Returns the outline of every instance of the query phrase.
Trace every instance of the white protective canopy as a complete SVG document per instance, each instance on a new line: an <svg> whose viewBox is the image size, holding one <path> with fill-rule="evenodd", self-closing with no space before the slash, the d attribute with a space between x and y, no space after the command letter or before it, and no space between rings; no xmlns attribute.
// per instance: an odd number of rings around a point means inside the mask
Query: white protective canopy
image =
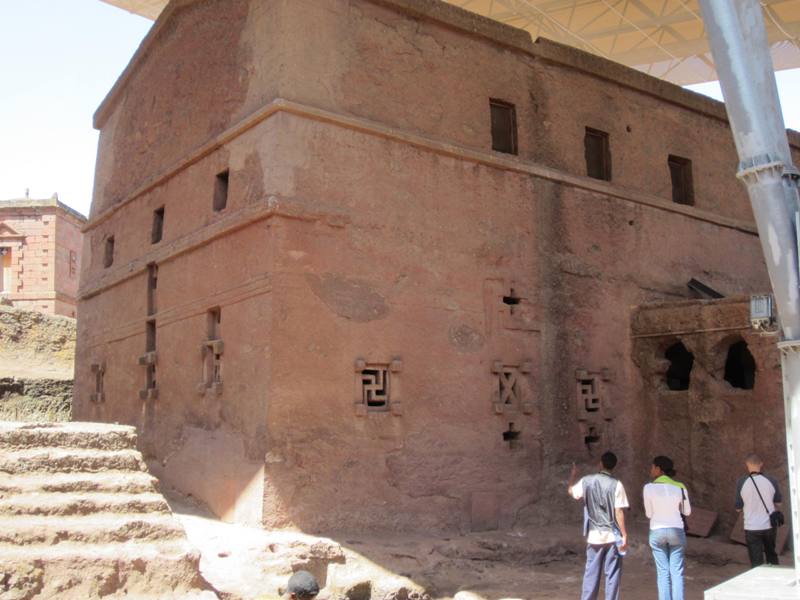
<svg viewBox="0 0 800 600"><path fill-rule="evenodd" d="M533 39L541 36L561 42L640 70L654 76L682 85L717 80L697 0L444 0L452 4L530 32ZM775 70L800 67L800 0L761 0ZM167 3L167 0L102 0L150 19L155 19Z"/></svg>

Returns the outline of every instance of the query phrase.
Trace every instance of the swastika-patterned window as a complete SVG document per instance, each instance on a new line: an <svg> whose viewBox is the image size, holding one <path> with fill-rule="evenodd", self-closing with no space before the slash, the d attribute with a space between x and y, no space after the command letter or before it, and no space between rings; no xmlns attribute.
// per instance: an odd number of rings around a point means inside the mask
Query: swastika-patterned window
<svg viewBox="0 0 800 600"><path fill-rule="evenodd" d="M590 377L588 378L579 380L578 385L579 405L583 406L585 412L596 412L600 410L601 399L599 382L596 377Z"/></svg>
<svg viewBox="0 0 800 600"><path fill-rule="evenodd" d="M369 365L361 371L362 393L362 397L364 404L368 410L374 410L379 411L388 409L390 398L390 371L388 365Z"/></svg>

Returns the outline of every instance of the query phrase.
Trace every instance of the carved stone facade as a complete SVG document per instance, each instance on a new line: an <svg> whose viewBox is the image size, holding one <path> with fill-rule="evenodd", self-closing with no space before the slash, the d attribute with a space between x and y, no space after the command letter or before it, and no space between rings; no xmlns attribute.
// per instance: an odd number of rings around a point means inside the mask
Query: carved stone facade
<svg viewBox="0 0 800 600"><path fill-rule="evenodd" d="M732 528L737 516L733 506L734 483L744 472L744 457L753 451L765 460L765 471L777 477L786 493L786 452L780 362L775 336L760 334L750 327L748 297L719 300L702 300L660 303L641 307L634 312L632 320L633 358L641 377L637 418L639 432L637 446L643 449L639 473L646 471L646 461L659 454L668 454L675 462L679 479L689 485L694 505L718 511L723 528ZM694 360L682 362L679 355L668 351L681 343Z"/></svg>
<svg viewBox="0 0 800 600"><path fill-rule="evenodd" d="M721 104L547 40L531 41L525 33L433 0L208 0L171 3L97 113L99 160L81 284L75 417L136 424L147 459L164 481L200 498L225 519L312 531L337 529L444 530L487 529L568 516L562 485L573 460L593 469L602 450L613 448L620 457L619 475L628 483L641 480L652 446L642 371L631 359L641 342L631 335L631 311L646 303L687 298L686 282L695 277L728 295L768 291L768 281L745 191L729 172L737 160ZM692 159L694 206L672 202L669 156ZM585 137L590 129L602 142L604 170L587 163ZM98 376L91 364L103 365L102 402L92 402ZM725 423L724 403L697 406ZM211 332L207 315L221 310L220 329ZM708 486L724 483L710 472Z"/></svg>
<svg viewBox="0 0 800 600"><path fill-rule="evenodd" d="M20 308L54 314L75 317L83 237L81 229L87 218L54 198L43 200L22 199L0 201L0 297Z"/></svg>

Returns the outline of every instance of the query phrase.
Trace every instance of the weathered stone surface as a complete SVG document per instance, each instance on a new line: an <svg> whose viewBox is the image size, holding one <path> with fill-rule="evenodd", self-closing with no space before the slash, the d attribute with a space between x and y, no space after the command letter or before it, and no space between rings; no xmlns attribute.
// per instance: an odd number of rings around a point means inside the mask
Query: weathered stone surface
<svg viewBox="0 0 800 600"><path fill-rule="evenodd" d="M2 422L0 429L0 597L27 600L97 598L121 595L167 598L217 598L199 574L199 554L188 545L184 532L156 487L156 480L145 472L141 456L135 449L135 429L125 426L74 423L62 424L19 424Z"/></svg>
<svg viewBox="0 0 800 600"><path fill-rule="evenodd" d="M101 139L81 305L75 412L78 418L136 424L147 460L164 480L200 498L224 519L313 532L369 529L376 531L468 531L474 516L499 527L580 518L578 505L564 502L563 483L574 460L587 472L607 447L617 451L636 514L642 508L635 495L653 452L672 454L701 505L720 510L732 473L701 467L694 457L746 445L735 429L759 405L745 394L712 385L721 365L710 360L701 390L658 400L647 395L662 378L657 347L640 362L637 306L688 299L687 281L696 277L730 297L769 288L745 189L728 173L738 160L725 120L690 95L565 48L523 42L500 26L484 24L434 2L353 0L280 1L208 0L167 9L97 118ZM493 151L490 98L515 105L517 154ZM610 182L587 177L585 129L607 132L612 165ZM694 161L694 207L672 202L671 153ZM109 269L98 260L106 236L115 235L117 256ZM165 208L164 239L150 244L153 213ZM90 401L99 382L90 365L105 364L104 404ZM756 392L779 415L777 387L766 384ZM225 347L211 365L199 347L214 341ZM486 512L473 509L473 494L493 496ZM225 209L214 210L215 190L227 189ZM157 365L136 365L143 352L155 352ZM768 372L773 356L759 354L759 373ZM725 352L716 337L708 359ZM782 435L763 452L772 458ZM157 288L148 274L158 265Z"/></svg>

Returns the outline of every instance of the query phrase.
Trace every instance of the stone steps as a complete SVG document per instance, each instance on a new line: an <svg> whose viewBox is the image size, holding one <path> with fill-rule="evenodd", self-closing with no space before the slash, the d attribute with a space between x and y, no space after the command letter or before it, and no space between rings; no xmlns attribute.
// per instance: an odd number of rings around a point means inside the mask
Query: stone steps
<svg viewBox="0 0 800 600"><path fill-rule="evenodd" d="M118 450L136 448L136 432L134 427L116 425L111 428L105 424L69 423L16 424L0 422L0 449L17 449L43 447L78 448L87 448L97 450Z"/></svg>
<svg viewBox="0 0 800 600"><path fill-rule="evenodd" d="M0 473L0 500L10 494L24 494L38 492L103 492L110 493L119 492L132 494L137 493L148 493L157 491L157 479L148 473L141 471L106 471L97 473L42 473L32 472L13 475Z"/></svg>
<svg viewBox="0 0 800 600"><path fill-rule="evenodd" d="M144 471L146 467L141 455L138 451L130 449L122 450L98 450L82 448L78 449L43 448L26 448L28 449L5 451L0 454L0 473L14 474L36 472L64 473L87 472L91 473L112 470Z"/></svg>
<svg viewBox="0 0 800 600"><path fill-rule="evenodd" d="M45 546L36 545L24 546L0 544L0 571L7 575L0 582L0 598L23 598L33 600L60 598L100 599L108 596L182 598L192 592L196 593L202 590L203 581L199 574L199 555L190 549L184 539L181 543L114 543L98 546L70 543Z"/></svg>
<svg viewBox="0 0 800 600"><path fill-rule="evenodd" d="M143 493L137 494L81 492L79 493L39 493L19 494L0 500L0 516L21 515L50 515L54 516L87 515L100 512L111 513L170 513L169 508L161 493Z"/></svg>
<svg viewBox="0 0 800 600"><path fill-rule="evenodd" d="M114 425L71 423L44 424L0 423L0 598L35 600L54 598L77 598L89 600L106 597L161 598L217 598L199 572L199 554L190 547L183 529L158 490L157 480L148 473L141 455L135 448L136 437L134 428Z"/></svg>
<svg viewBox="0 0 800 600"><path fill-rule="evenodd" d="M83 515L75 516L59 517L56 523L50 515L4 516L0 518L0 544L35 545L49 545L67 542L79 542L89 544L103 544L133 540L153 540L160 541L182 539L185 534L184 530L171 514L144 514L122 515L115 513L98 513L89 518Z"/></svg>

